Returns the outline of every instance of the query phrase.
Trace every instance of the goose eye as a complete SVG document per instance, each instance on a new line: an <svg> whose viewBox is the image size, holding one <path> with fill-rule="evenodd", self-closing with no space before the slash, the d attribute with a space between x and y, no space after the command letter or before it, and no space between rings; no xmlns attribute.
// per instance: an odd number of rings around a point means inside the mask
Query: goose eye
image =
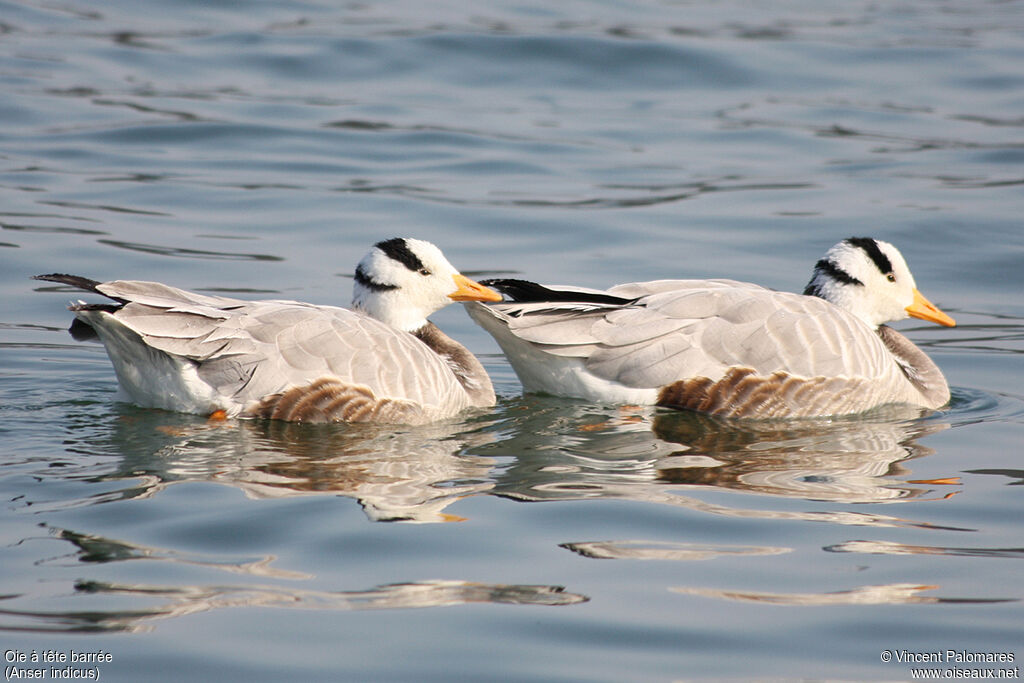
<svg viewBox="0 0 1024 683"><path fill-rule="evenodd" d="M896 280L895 275L892 273L888 273L886 276L887 280L891 283L895 282Z"/></svg>
<svg viewBox="0 0 1024 683"><path fill-rule="evenodd" d="M430 270L426 268L422 268L418 270L418 273L424 276L429 276L432 274Z"/></svg>

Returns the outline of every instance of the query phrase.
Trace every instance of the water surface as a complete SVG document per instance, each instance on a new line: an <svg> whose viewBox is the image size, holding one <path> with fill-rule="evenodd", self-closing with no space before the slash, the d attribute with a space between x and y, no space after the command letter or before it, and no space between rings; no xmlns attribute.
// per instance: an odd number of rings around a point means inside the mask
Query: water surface
<svg viewBox="0 0 1024 683"><path fill-rule="evenodd" d="M4 444L0 477L0 649L12 654L106 652L112 661L94 662L104 680L504 680L592 681L773 678L910 679L910 664L883 660L884 652L972 651L1024 655L1020 580L1024 418L1024 234L1020 229L1024 179L1024 7L1018 2L634 2L332 3L322 2L172 3L115 1L67 3L0 2L0 430ZM101 347L71 340L65 303L80 295L28 278L42 272L153 279L210 293L347 304L354 265L371 243L397 234L430 239L471 276L515 273L541 281L595 286L662 277L730 277L799 292L825 249L850 234L880 237L902 248L924 293L959 321L953 330L910 321L897 325L940 364L952 385L952 404L936 413L897 411L826 421L757 425L525 395L495 343L454 305L434 320L481 357L500 393L497 407L426 428L312 426L251 422L220 423L118 403L113 373Z"/></svg>

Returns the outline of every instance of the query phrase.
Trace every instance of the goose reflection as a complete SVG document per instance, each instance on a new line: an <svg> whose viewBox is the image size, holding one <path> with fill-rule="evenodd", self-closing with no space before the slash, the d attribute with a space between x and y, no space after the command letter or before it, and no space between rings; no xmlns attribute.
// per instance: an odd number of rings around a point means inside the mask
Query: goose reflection
<svg viewBox="0 0 1024 683"><path fill-rule="evenodd" d="M931 526L869 512L742 509L703 501L683 494L725 489L745 493L839 503L889 503L951 496L958 479L914 479L908 463L933 452L919 441L950 426L937 418L891 411L835 420L737 422L690 413L608 408L582 403L529 396L505 402L495 417L400 429L368 425L311 425L266 421L207 423L192 417L126 408L110 437L109 451L118 454L119 466L105 479L139 482L103 499L151 496L175 482L212 481L231 485L258 499L311 495L339 495L356 499L372 521L441 522L462 520L444 510L459 498L488 493L525 501L620 498L684 507L727 516L800 519L847 524Z"/></svg>
<svg viewBox="0 0 1024 683"><path fill-rule="evenodd" d="M819 425L815 421L765 422L758 424L728 424L696 414L682 415L658 415L653 422L653 433L662 440L679 444L682 450L657 462L658 477L661 481L690 486L708 486L773 495L849 503L881 503L920 497L934 490L926 486L944 486L959 483L957 477L929 481L908 479L907 461L933 454L934 450L917 442L921 438L949 428L947 423L909 419L908 410L892 409L871 416L830 421Z"/></svg>
<svg viewBox="0 0 1024 683"><path fill-rule="evenodd" d="M415 582L378 585L363 590L327 591L258 584L168 586L90 581L79 581L74 587L75 597L102 603L103 607L70 611L43 611L0 608L0 630L79 633L116 632L143 632L151 630L153 621L235 607L273 607L293 609L340 610L373 610L442 607L480 603L511 605L566 606L588 602L588 596L566 591L561 585L492 584L455 580L426 580ZM110 597L115 599L136 598L148 604L134 609L110 609ZM12 596L0 596L1 602ZM153 600L163 601L154 605Z"/></svg>
<svg viewBox="0 0 1024 683"><path fill-rule="evenodd" d="M146 561L186 565L191 567L217 570L240 575L290 580L304 580L314 578L311 574L283 569L274 566L276 556L243 557L205 556L195 553L139 544L103 536L79 532L74 530L43 525L49 532L49 538L70 544L75 550L38 562L39 565L70 565L75 563L100 564L115 562Z"/></svg>
<svg viewBox="0 0 1024 683"><path fill-rule="evenodd" d="M369 520L431 523L463 520L443 510L458 499L488 491L493 485L488 476L494 463L488 458L465 454L464 450L493 438L470 423L456 422L405 428L364 425L313 425L266 421L205 422L155 411L129 410L112 437L121 456L120 466L107 479L137 479L141 484L121 492L122 497L139 498L152 496L172 484L197 481L222 483L241 489L249 498L260 499L320 495L340 495L358 500Z"/></svg>
<svg viewBox="0 0 1024 683"><path fill-rule="evenodd" d="M521 501L574 500L593 498L619 498L682 507L725 516L821 521L840 524L884 526L934 526L870 512L777 510L740 508L713 503L683 494L725 489L737 492L836 503L888 503L948 497L958 478L914 479L908 462L934 452L918 440L949 428L949 424L914 409L888 410L839 420L733 421L692 413L626 410L560 402L540 397L525 397L523 411L508 411L511 437L478 448L476 452L498 457L513 456L512 463L500 473L494 493Z"/></svg>
<svg viewBox="0 0 1024 683"><path fill-rule="evenodd" d="M801 606L874 605L960 603L973 603L978 604L1008 602L1015 602L1013 598L990 598L946 597L921 595L922 592L938 589L938 585L923 585L908 583L895 583L879 585L868 585L842 591L814 593L776 593L757 591L724 590L704 588L671 587L670 592L736 601L778 605Z"/></svg>

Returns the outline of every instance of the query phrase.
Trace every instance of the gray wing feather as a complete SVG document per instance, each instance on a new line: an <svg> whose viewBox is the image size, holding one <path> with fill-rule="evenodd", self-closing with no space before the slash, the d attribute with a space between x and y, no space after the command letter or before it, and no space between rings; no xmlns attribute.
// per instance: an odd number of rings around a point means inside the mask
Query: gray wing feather
<svg viewBox="0 0 1024 683"><path fill-rule="evenodd" d="M593 375L634 387L660 387L684 378L707 377L716 381L731 367L748 367L765 376L780 370L803 376L876 378L893 371L893 361L876 334L853 316L820 299L728 280L666 280L620 285L607 291L613 295L638 299L635 303L616 307L598 308L588 313L568 317L555 306L540 304L493 304L491 308L507 311L514 309L529 314L503 318L515 336L555 355L580 357Z"/></svg>
<svg viewBox="0 0 1024 683"><path fill-rule="evenodd" d="M114 298L164 309L178 309L185 310L191 306L200 307L209 313L211 309L226 309L246 305L246 301L224 297L203 295L155 282L118 280L99 284L95 289L105 295Z"/></svg>
<svg viewBox="0 0 1024 683"><path fill-rule="evenodd" d="M518 315L508 318L510 329L515 331L516 336L526 341L553 346L574 346L599 343L599 339L594 332L594 324L603 319L606 309L582 312L574 309L568 310L564 307L552 306L544 304L522 305L516 304L514 308ZM496 304L492 310L505 311L504 304Z"/></svg>
<svg viewBox="0 0 1024 683"><path fill-rule="evenodd" d="M196 362L200 377L220 392L244 403L328 376L370 387L378 397L401 398L429 405L450 404L464 400L464 392L445 361L415 337L348 309L285 301L248 301L202 295L156 283L117 280L97 287L104 294L128 302L115 316L155 349Z"/></svg>
<svg viewBox="0 0 1024 683"><path fill-rule="evenodd" d="M620 284L612 287L606 293L619 297L633 299L666 292L680 293L689 290L725 289L746 288L762 289L761 287L748 283L725 279L693 280L664 279L651 281Z"/></svg>

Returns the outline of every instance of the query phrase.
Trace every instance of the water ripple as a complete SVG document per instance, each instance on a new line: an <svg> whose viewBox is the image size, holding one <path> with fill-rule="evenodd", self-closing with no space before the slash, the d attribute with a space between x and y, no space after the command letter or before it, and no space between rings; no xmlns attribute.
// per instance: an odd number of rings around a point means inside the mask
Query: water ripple
<svg viewBox="0 0 1024 683"><path fill-rule="evenodd" d="M811 99L799 97L770 97L761 101L736 104L718 111L717 115L723 125L731 129L764 128L775 130L800 130L821 138L837 138L884 144L870 151L880 154L964 149L981 150L1024 150L1024 138L1009 141L999 130L986 131L977 126L978 118L970 115L950 115L928 108L882 101L873 103L831 99ZM914 135L904 131L924 130L941 127L944 134L934 136ZM962 122L970 125L957 127L958 136L952 135L951 122ZM889 130L877 128L883 121Z"/></svg>
<svg viewBox="0 0 1024 683"><path fill-rule="evenodd" d="M75 547L75 552L69 555L49 558L39 561L38 566L53 565L68 566L68 558L80 563L105 563L138 560L168 562L198 567L218 569L226 572L279 579L300 580L313 578L311 574L280 569L273 567L274 556L230 560L209 558L194 554L182 553L168 549L140 545L92 534L81 533L68 529L47 527L52 539L68 542Z"/></svg>
<svg viewBox="0 0 1024 683"><path fill-rule="evenodd" d="M0 223L0 228L7 230L30 233L51 234L94 235L107 235L109 232L101 230L78 228L63 226L23 225L8 223Z"/></svg>
<svg viewBox="0 0 1024 683"><path fill-rule="evenodd" d="M269 585L201 585L161 586L90 581L79 581L75 586L76 596L84 598L115 595L149 599L161 598L166 601L164 605L128 610L113 610L101 608L49 612L32 610L0 609L0 630L44 632L134 632L150 630L149 622L158 619L172 618L227 608L250 607L273 607L294 609L341 610L367 610L410 609L485 603L499 605L567 606L588 602L588 596L565 591L564 587L551 585L491 584L454 580L436 580L380 585L366 590L346 591L305 590ZM0 596L0 600L16 600L19 596Z"/></svg>
<svg viewBox="0 0 1024 683"><path fill-rule="evenodd" d="M722 545L632 540L630 541L611 541L564 543L559 546L588 558L597 559L663 560L686 561L719 559L719 557L777 555L792 552L792 548L765 546Z"/></svg>
<svg viewBox="0 0 1024 683"><path fill-rule="evenodd" d="M660 680L805 674L861 681L894 675L876 663L882 647L922 648L955 636L961 646L1011 651L1018 643L1021 606L980 603L1021 597L1013 563L1024 556L1015 526L1024 474L1017 455L1024 415L1020 190L1024 183L1020 2L659 0L534 2L203 2L6 0L0 18L0 217L1 257L0 412L4 552L0 620L12 648L58 647L75 633L109 633L96 648L120 647L118 631L161 630L115 653L124 678L155 661L177 662L192 677L449 679L455 661L466 678ZM528 396L489 336L451 308L452 333L482 357L502 396L495 408L424 430L206 420L123 405L102 345L67 343L64 290L42 308L26 278L35 272L150 268L231 295L243 283L306 300L333 295L339 256L399 232L436 241L467 272L513 267L532 279L596 286L657 277L732 275L790 292L803 286L814 258L837 239L867 231L902 247L927 294L955 312L960 328L909 331L955 383L946 410L764 426ZM582 606L578 610L504 609L513 604ZM323 642L339 655L325 664Z"/></svg>
<svg viewBox="0 0 1024 683"><path fill-rule="evenodd" d="M71 208L95 210L135 215L148 216L169 216L170 214L163 212L120 206L93 204L79 202L56 200L44 200L39 202L40 204Z"/></svg>
<svg viewBox="0 0 1024 683"><path fill-rule="evenodd" d="M201 259L226 260L261 261L285 261L283 257L274 255L253 253L243 253L202 250L180 247L163 246L118 240L102 239L99 243L118 248L133 251L164 256Z"/></svg>
<svg viewBox="0 0 1024 683"><path fill-rule="evenodd" d="M1017 602L1019 598L975 598L924 596L920 592L938 589L940 586L905 583L895 583L880 585L870 585L842 591L815 593L776 593L760 591L746 591L703 588L675 587L668 589L676 593L754 603L795 606L834 606L847 605L851 606L874 605L962 603L982 604L1006 602Z"/></svg>
<svg viewBox="0 0 1024 683"><path fill-rule="evenodd" d="M859 540L845 542L828 546L823 549L830 552L875 554L886 555L940 555L968 557L1014 558L1024 558L1024 548L991 548L969 547L948 547L916 545L887 541L875 541Z"/></svg>

